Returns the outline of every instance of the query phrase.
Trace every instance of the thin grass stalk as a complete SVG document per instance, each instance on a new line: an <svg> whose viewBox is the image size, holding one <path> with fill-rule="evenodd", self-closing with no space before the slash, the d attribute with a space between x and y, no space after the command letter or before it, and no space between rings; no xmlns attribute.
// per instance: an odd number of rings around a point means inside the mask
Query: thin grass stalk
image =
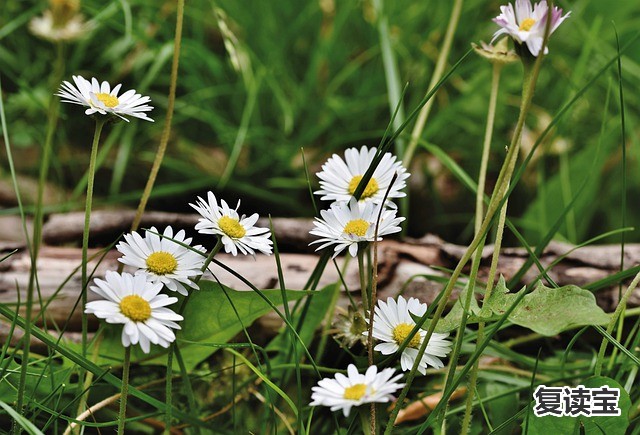
<svg viewBox="0 0 640 435"><path fill-rule="evenodd" d="M28 321L24 337L24 344L19 386L24 385L30 353L31 332L30 328L33 308L34 292L37 285L37 261L41 240L43 217L43 202L44 192L50 161L52 144L58 117L59 99L51 97L49 102L47 131L45 139L41 161L33 227L33 233L30 252L31 265L27 290L26 309L25 316ZM60 82L63 75L64 67L63 46L59 42L56 46L56 59L51 82L55 85ZM19 387L23 392L18 394L17 408L21 413L24 394L24 389ZM43 318L45 325L47 321Z"/></svg>
<svg viewBox="0 0 640 435"><path fill-rule="evenodd" d="M449 369L446 376L443 392L449 388L454 379L466 328L469 311L472 297L473 297L476 284L479 267L481 262L484 245L487 237L484 237L476 250L472 261L471 270L465 292L461 294L460 298L464 297L463 307L461 320L457 330L455 342L450 358L449 365ZM448 406L446 403L442 413L442 428L443 434L446 430L446 421L445 417ZM470 391L468 394L471 395Z"/></svg>
<svg viewBox="0 0 640 435"><path fill-rule="evenodd" d="M13 185L17 200L20 213L23 231L27 242L27 247L32 259L32 246L28 230L26 224L26 219L20 193L18 186L9 138L2 96L2 87L0 81L0 123L2 127L3 137ZM26 377L28 365L28 357L30 340L26 340L22 360L20 375L20 380L17 393L16 408L22 417L24 410L23 402L24 398ZM23 328L25 335L24 339L30 337L31 331L31 321L28 317ZM12 430L13 433L18 433L22 430L22 426L14 419ZM18 308L16 308L15 315L16 319L12 319L11 329L18 319ZM3 367L2 372L6 369Z"/></svg>
<svg viewBox="0 0 640 435"><path fill-rule="evenodd" d="M455 0L441 49L436 64L435 68L428 87L429 90L433 89L443 76L444 70L448 56L450 52L453 39L461 13L463 2L462 0ZM409 168L413 156L433 104L433 100L431 97L421 109L411 134L411 137L405 153L402 157L404 166Z"/></svg>
<svg viewBox="0 0 640 435"><path fill-rule="evenodd" d="M443 312L455 285L464 267L483 239L496 213L501 207L504 202L505 195L509 188L509 182L514 171L520 144L520 138L526 117L530 107L543 56L539 56L534 63L523 62L524 70L522 97L520 112L512 140L496 183L496 187L493 193L487 209L487 213L480 228L479 233L475 236L454 270L448 283L443 292L443 296L430 323L414 364L407 377L407 382L400 395L397 403L402 403L406 397L411 384L415 377L420 358L424 354L427 345ZM392 410L384 435L390 434L396 417L400 409L399 405ZM425 317L414 329L413 334L417 333L417 329L426 321ZM413 338L411 333L407 340ZM546 39L542 46L546 46Z"/></svg>
<svg viewBox="0 0 640 435"><path fill-rule="evenodd" d="M619 38L617 31L614 25L618 55L617 64L618 84L620 107L621 135L622 163L621 164L622 168L621 175L622 188L621 197L621 226L623 229L626 225L627 201L627 162L625 116L624 94L623 89L622 74ZM620 271L624 271L625 241L625 233L621 233L620 252ZM621 315L616 337L620 341L622 337L623 323L623 318ZM610 368L617 354L617 349L613 348L612 357L610 361ZM618 296L620 301L622 295L622 281L618 286Z"/></svg>
<svg viewBox="0 0 640 435"><path fill-rule="evenodd" d="M489 157L495 118L500 77L502 69L502 65L494 61L492 71L492 80L490 93L486 127L483 144L480 169L476 194L475 225L475 235L479 232L484 214L484 195Z"/></svg>
<svg viewBox="0 0 640 435"><path fill-rule="evenodd" d="M374 238L372 244L373 255L372 264L371 289L371 293L369 309L369 321L367 339L367 345L368 363L370 367L374 364L373 351L373 334L374 312L377 299L378 265L378 242L379 226L389 193L399 174L395 173L392 178L386 191L381 204L376 221L374 234ZM376 403L372 402L370 406L370 431L372 435L377 435L376 422Z"/></svg>
<svg viewBox="0 0 640 435"><path fill-rule="evenodd" d="M398 130L404 121L405 117L404 109L401 103L402 97L402 93L398 68L396 57L391 44L391 41L388 16L385 13L384 0L374 0L373 5L375 9L377 18L377 28L380 44L381 54L384 70L387 88L388 96L389 109L392 114L397 110L397 114L392 123L394 130ZM404 138L398 138L395 142L395 151L398 156L404 155Z"/></svg>
<svg viewBox="0 0 640 435"><path fill-rule="evenodd" d="M492 78L486 126L483 145L480 170L476 195L475 234L478 234L482 223L482 219L484 208L484 194L488 162L495 118L500 77L503 64L494 61L492 71ZM476 387L478 371L478 362L476 362L472 368L470 375L467 399L467 406L461 429L462 435L467 432L473 405L474 392L476 391ZM487 289L485 292L485 301L490 293L490 288L493 284L493 275L490 271L490 276L487 283ZM484 322L481 321L482 326L479 326L477 344L482 340L484 328ZM506 202L502 209L499 219L506 215ZM469 306L466 305L465 313ZM496 251L494 248L494 258Z"/></svg>
<svg viewBox="0 0 640 435"><path fill-rule="evenodd" d="M174 40L174 50L172 62L169 93L166 118L160 142L152 167L151 171L141 198L131 227L131 231L137 230L144 212L165 154L171 130L171 124L174 110L176 89L177 85L179 62L182 34L185 0L178 0L177 3L175 39Z"/></svg>
<svg viewBox="0 0 640 435"><path fill-rule="evenodd" d="M119 412L118 419L118 427L117 431L118 435L123 435L125 426L126 414L127 401L129 385L130 356L131 354L131 346L126 346L125 350L123 366L122 383Z"/></svg>
<svg viewBox="0 0 640 435"><path fill-rule="evenodd" d="M640 273L638 273L627 288L619 302L607 327L606 332L610 335L619 319L623 319L625 316L621 316L626 306L628 299L640 282ZM596 362L596 366L594 372L594 376L600 376L601 374L607 345L608 341L606 337L603 337Z"/></svg>

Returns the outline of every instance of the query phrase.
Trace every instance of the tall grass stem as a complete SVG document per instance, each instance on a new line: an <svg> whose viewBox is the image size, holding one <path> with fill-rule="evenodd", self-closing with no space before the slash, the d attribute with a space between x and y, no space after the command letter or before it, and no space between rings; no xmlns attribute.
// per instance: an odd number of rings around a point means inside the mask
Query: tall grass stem
<svg viewBox="0 0 640 435"><path fill-rule="evenodd" d="M429 91L435 87L442 77L451 48L454 36L462 10L463 0L455 0L441 49L439 53L435 68L428 87ZM411 134L411 138L403 157L403 163L406 168L409 168L413 155L418 144L431 109L433 104L434 99L431 97L421 109Z"/></svg>
<svg viewBox="0 0 640 435"><path fill-rule="evenodd" d="M144 212L165 154L169 139L170 134L175 102L175 98L178 76L178 72L181 44L185 0L178 0L177 3L175 36L174 43L174 50L172 62L170 84L166 118L159 146L146 184L141 198L131 227L131 231L137 230Z"/></svg>

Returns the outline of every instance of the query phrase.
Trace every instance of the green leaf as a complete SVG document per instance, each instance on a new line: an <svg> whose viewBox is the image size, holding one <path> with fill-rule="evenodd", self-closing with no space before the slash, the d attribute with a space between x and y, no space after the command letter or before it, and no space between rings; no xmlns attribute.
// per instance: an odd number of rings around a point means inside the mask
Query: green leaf
<svg viewBox="0 0 640 435"><path fill-rule="evenodd" d="M63 384L70 385L69 377L71 373L71 367L54 363L46 364L45 360L35 356L30 362L25 382L25 395L28 397L33 397L38 400L49 396L54 388ZM6 368L5 375L0 380L0 401L11 403L15 402L17 397L17 391L20 380L20 365L12 357L8 357L0 361L0 365Z"/></svg>
<svg viewBox="0 0 640 435"><path fill-rule="evenodd" d="M631 401L628 394L620 384L613 379L605 377L592 377L587 379L581 384L588 388L598 388L606 385L610 388L617 388L621 391L618 405L621 410L620 416L605 416L589 417L580 415L576 417L565 416L559 417L549 416L537 417L531 413L529 420L528 429L528 435L570 434L575 433L595 434L618 435L624 435L629 425L629 411L631 407ZM580 432L582 426L585 432Z"/></svg>
<svg viewBox="0 0 640 435"><path fill-rule="evenodd" d="M21 415L14 409L4 402L0 400L0 405L20 426L24 430L31 435L44 435L36 426Z"/></svg>
<svg viewBox="0 0 640 435"><path fill-rule="evenodd" d="M468 284L460 295L447 315L440 321L436 324L435 332L444 333L457 329L460 324L464 312L463 303L465 295L468 290ZM477 323L481 320L479 316L480 308L476 299L472 296L470 303L469 311L467 319L467 323ZM424 329L428 328L428 323L425 323Z"/></svg>
<svg viewBox="0 0 640 435"><path fill-rule="evenodd" d="M597 305L595 297L591 292L574 285L569 285L558 288L550 288L545 286L540 282L531 293L527 294L508 318L513 323L530 329L545 336L551 336L576 326L608 324L609 316ZM486 305L496 314L504 313L517 296L509 292L502 276Z"/></svg>
<svg viewBox="0 0 640 435"><path fill-rule="evenodd" d="M320 290L309 293L309 297L312 299L305 317L304 323L300 329L299 336L308 348L313 338L315 330L318 328L326 315L332 301L333 292L335 288L335 284L331 284ZM285 355L290 347L290 335L284 328L280 334L273 339L267 347L267 350L283 350ZM272 360L273 365L284 363L284 359L281 360L279 356ZM300 316L296 315L291 322L294 326L297 325Z"/></svg>
<svg viewBox="0 0 640 435"><path fill-rule="evenodd" d="M271 311L271 307L260 295L253 291L238 291L225 287L226 295L219 283L203 280L199 282L200 290L192 293L183 313L184 320L180 323L181 329L176 335L187 371L220 349L208 346L200 346L196 343L225 343L242 331L242 326L249 327L255 320ZM123 353L120 336L121 328L105 328L105 337L100 346L101 362L102 364L122 361ZM132 361L149 364L166 365L166 349L153 345L150 354L144 354L139 347L135 346L132 352ZM262 290L265 297L277 306L282 304L281 290ZM309 293L302 291L287 290L287 301L296 301Z"/></svg>

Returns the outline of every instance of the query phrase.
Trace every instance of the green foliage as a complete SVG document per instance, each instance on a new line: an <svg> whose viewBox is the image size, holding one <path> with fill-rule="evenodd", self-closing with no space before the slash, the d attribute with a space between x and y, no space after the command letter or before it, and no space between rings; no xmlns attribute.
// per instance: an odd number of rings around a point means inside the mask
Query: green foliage
<svg viewBox="0 0 640 435"><path fill-rule="evenodd" d="M550 288L539 282L534 289L524 297L522 301L509 316L509 321L546 336L552 336L564 331L578 326L607 324L611 318L597 304L593 293L574 285L569 285L558 288ZM476 301L472 299L468 322L473 323L495 319L505 312L513 304L519 293L511 293L507 287L504 278L501 277L489 299L483 304L493 315L483 315ZM462 318L463 310L460 297L443 321L438 323L437 328L439 332L447 332L456 328Z"/></svg>
<svg viewBox="0 0 640 435"><path fill-rule="evenodd" d="M255 291L237 291L221 285L214 281L200 280L200 289L190 295L183 314L184 320L180 324L182 329L176 334L182 352L185 365L189 371L218 350L217 345L225 344L252 324L255 320L271 311L270 305ZM122 344L120 335L121 327L107 328L104 340L99 344L100 348L101 364L121 363L123 356ZM166 349L153 345L150 354L146 354L137 346L132 349L132 360L143 364L166 365ZM276 306L282 305L281 292L277 290L262 290L263 295ZM306 296L307 292L290 290L286 292L288 301L295 301Z"/></svg>
<svg viewBox="0 0 640 435"><path fill-rule="evenodd" d="M331 306L332 298L335 287L335 283L318 290L307 294L310 300L305 316L304 321L300 322L302 313L302 309L298 310L298 314L293 317L291 323L294 325L302 324L298 334L306 346L310 345L316 331L325 317ZM277 350L281 352L280 356L273 360L274 365L279 361L283 361L282 354L287 352L291 344L290 338L284 330L268 345L267 350Z"/></svg>
<svg viewBox="0 0 640 435"><path fill-rule="evenodd" d="M595 434L618 435L624 435L627 431L629 424L629 412L631 407L631 403L628 392L617 382L613 379L605 377L590 377L580 384L588 388L598 388L606 385L611 388L617 388L621 391L618 405L621 411L621 416L604 416L586 417L581 415L576 417L565 416L559 417L550 416L536 417L530 416L528 424L528 435L535 435L564 434L572 434L583 433L587 435Z"/></svg>
<svg viewBox="0 0 640 435"><path fill-rule="evenodd" d="M574 285L569 285L558 288L549 288L539 282L531 292L526 295L521 303L508 318L515 324L528 328L543 335L551 336L573 327L587 325L599 325L608 323L610 317L597 305L595 297L590 291L582 289ZM502 276L487 305L496 314L504 313L516 298L516 294L510 294Z"/></svg>

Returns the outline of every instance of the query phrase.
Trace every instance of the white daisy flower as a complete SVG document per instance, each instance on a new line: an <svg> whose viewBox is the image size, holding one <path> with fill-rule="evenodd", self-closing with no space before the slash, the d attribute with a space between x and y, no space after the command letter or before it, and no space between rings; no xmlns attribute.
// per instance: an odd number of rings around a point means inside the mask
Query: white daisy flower
<svg viewBox="0 0 640 435"><path fill-rule="evenodd" d="M212 234L220 236L226 252L236 256L238 251L244 255L254 255L257 250L269 256L272 252L271 234L268 228L254 227L260 215L256 213L248 217L244 215L240 216L237 211L240 205L240 200L235 209L230 208L225 201L221 200L219 206L215 196L212 192L208 192L208 202L199 196L196 204L190 204L202 217L194 228L203 234Z"/></svg>
<svg viewBox="0 0 640 435"><path fill-rule="evenodd" d="M124 325L122 332L122 344L126 347L139 344L145 353L149 353L151 343L167 348L175 339L175 335L172 329L181 329L175 321L181 321L184 317L165 307L176 302L177 298L160 293L163 285L159 282L154 283L148 280L144 274L132 275L128 273L119 274L113 271L107 271L105 280L95 279L96 286L91 286L91 290L105 299L87 303L85 313L93 313L97 318L105 319L107 323Z"/></svg>
<svg viewBox="0 0 640 435"><path fill-rule="evenodd" d="M178 292L183 295L188 295L186 286L195 289L199 288L190 278L200 275L205 261L204 257L175 242L177 241L189 246L193 239L185 237L184 229L179 231L174 236L172 227L168 226L164 229L163 237L153 233L158 233L155 227L151 227L143 239L136 231L124 236L125 241L117 244L117 250L124 255L118 260L125 264L138 268L139 272L145 273L150 281L155 283L159 282L165 285L169 290ZM203 253L207 251L202 246L198 245L192 248Z"/></svg>
<svg viewBox="0 0 640 435"><path fill-rule="evenodd" d="M500 6L501 14L492 20L501 27L493 36L492 42L500 35L507 34L520 44L526 44L531 54L537 57L542 47L548 11L548 6L545 0L537 3L532 7L530 0L516 0L515 7L510 3L505 6ZM558 27L570 14L569 12L563 16L563 9L554 6L552 13L550 27L550 34L554 32ZM549 49L545 47L545 55Z"/></svg>
<svg viewBox="0 0 640 435"><path fill-rule="evenodd" d="M153 107L147 104L151 99L147 96L142 96L134 90L129 90L118 96L122 84L116 85L112 90L108 82L104 81L100 84L94 77L89 81L80 76L73 76L74 85L67 81L64 81L56 95L60 96L62 102L76 104L88 107L84 114L90 115L97 113L104 115L112 114L128 122L127 116L131 116L153 122L153 120L147 116L145 112L151 111Z"/></svg>
<svg viewBox="0 0 640 435"><path fill-rule="evenodd" d="M317 218L314 222L315 228L309 233L322 238L312 242L310 244L322 243L316 250L320 250L334 244L334 258L347 247L351 256L356 256L359 242L370 242L374 241L376 221L383 205L370 202L361 205L352 197L349 202L336 202L331 205L330 209L321 211L321 218ZM396 209L384 209L382 213L378 231L379 236L400 232L399 223L403 221L405 217L396 217ZM378 236L378 241L383 239Z"/></svg>
<svg viewBox="0 0 640 435"><path fill-rule="evenodd" d="M362 146L360 150L356 148L350 148L345 151L345 161L335 153L322 167L322 171L316 174L320 179L320 189L314 193L322 196L320 200L339 201L349 201L353 195L364 174L372 163L377 151L376 148L369 148ZM389 192L388 199L397 198L407 196L402 190L406 187L406 180L410 175L402 165L391 153L385 153L359 199L363 202L382 202L393 177L397 172L397 177Z"/></svg>
<svg viewBox="0 0 640 435"><path fill-rule="evenodd" d="M380 299L374 312L372 336L383 342L375 346L374 350L379 351L384 355L389 355L397 352L401 344L405 341L416 324L410 314L420 317L426 313L427 304L421 303L415 298L411 298L407 301L402 296L398 296L397 302L389 296L386 303ZM418 371L425 376L427 367L441 368L445 366L440 359L444 357L451 351L452 343L446 339L449 334L439 333L434 332L419 363ZM420 329L414 336L402 352L401 359L401 369L407 371L411 369L418 355L418 351L426 334L425 330Z"/></svg>
<svg viewBox="0 0 640 435"><path fill-rule="evenodd" d="M401 378L402 374L392 377L395 371L391 368L387 368L378 373L375 365L369 367L364 374L360 374L354 364L350 364L347 369L347 376L340 373L335 373L335 379L325 378L319 381L317 386L312 387L312 393L310 406L325 406L330 407L331 411L342 409L344 416L348 416L352 407L374 402L381 403L386 403L394 399L393 394L405 384L394 383Z"/></svg>

